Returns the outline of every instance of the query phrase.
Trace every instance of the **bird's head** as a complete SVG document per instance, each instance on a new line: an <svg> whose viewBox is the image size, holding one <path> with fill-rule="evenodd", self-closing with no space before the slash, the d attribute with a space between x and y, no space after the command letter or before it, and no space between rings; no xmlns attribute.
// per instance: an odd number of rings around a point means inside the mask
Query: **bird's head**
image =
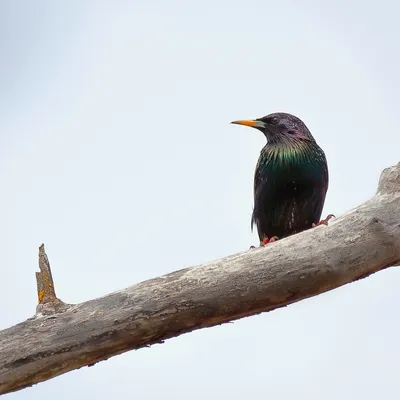
<svg viewBox="0 0 400 400"><path fill-rule="evenodd" d="M315 141L313 137L305 124L297 117L287 113L280 113L275 113L253 120L240 120L231 122L232 124L236 124L248 126L255 128L263 132L269 143L277 143L289 140L296 140Z"/></svg>

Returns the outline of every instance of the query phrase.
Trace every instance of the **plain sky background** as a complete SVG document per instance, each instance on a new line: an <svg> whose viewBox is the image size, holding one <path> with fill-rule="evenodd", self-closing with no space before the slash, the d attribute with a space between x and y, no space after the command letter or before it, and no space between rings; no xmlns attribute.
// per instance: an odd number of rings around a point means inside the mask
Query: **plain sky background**
<svg viewBox="0 0 400 400"><path fill-rule="evenodd" d="M44 241L53 271L57 295L70 304L88 300L155 276L245 250L258 239L250 230L254 168L265 139L258 131L228 124L231 120L258 117L277 111L290 112L302 118L326 153L330 170L330 185L324 211L339 216L374 195L382 169L399 162L400 9L397 1L208 1L38 1L0 0L0 242L2 285L0 330L33 316L36 302L37 247ZM170 339L164 344L128 353L6 396L10 400L111 398L162 399L400 399L400 269L393 268L368 278L280 310Z"/></svg>

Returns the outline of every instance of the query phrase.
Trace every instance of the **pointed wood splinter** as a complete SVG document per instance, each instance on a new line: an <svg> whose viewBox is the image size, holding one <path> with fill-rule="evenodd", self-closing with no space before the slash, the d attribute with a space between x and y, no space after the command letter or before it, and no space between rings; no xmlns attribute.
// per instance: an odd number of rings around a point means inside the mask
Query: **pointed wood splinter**
<svg viewBox="0 0 400 400"><path fill-rule="evenodd" d="M58 299L56 295L49 261L45 251L44 244L39 247L39 264L40 272L36 272L37 290L38 296L38 300L37 313L55 313L63 311L67 308L67 304Z"/></svg>

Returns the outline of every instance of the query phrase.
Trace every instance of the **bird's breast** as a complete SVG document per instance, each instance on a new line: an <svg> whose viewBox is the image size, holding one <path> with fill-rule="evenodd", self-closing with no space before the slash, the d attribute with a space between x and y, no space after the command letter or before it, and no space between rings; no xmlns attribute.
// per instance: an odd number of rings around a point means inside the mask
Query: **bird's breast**
<svg viewBox="0 0 400 400"><path fill-rule="evenodd" d="M286 185L292 186L296 189L298 185L320 181L327 172L326 160L323 152L318 148L308 148L305 146L297 146L299 147L271 149L264 148L260 155L257 167L260 171L261 175L265 174L269 179L274 180Z"/></svg>

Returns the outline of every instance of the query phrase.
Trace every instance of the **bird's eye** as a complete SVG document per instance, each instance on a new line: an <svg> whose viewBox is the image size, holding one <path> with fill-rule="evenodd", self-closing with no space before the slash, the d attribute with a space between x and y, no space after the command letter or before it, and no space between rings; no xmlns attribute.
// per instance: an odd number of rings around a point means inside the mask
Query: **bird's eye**
<svg viewBox="0 0 400 400"><path fill-rule="evenodd" d="M277 117L272 117L270 121L271 123L271 124L275 125L278 124L279 120Z"/></svg>

